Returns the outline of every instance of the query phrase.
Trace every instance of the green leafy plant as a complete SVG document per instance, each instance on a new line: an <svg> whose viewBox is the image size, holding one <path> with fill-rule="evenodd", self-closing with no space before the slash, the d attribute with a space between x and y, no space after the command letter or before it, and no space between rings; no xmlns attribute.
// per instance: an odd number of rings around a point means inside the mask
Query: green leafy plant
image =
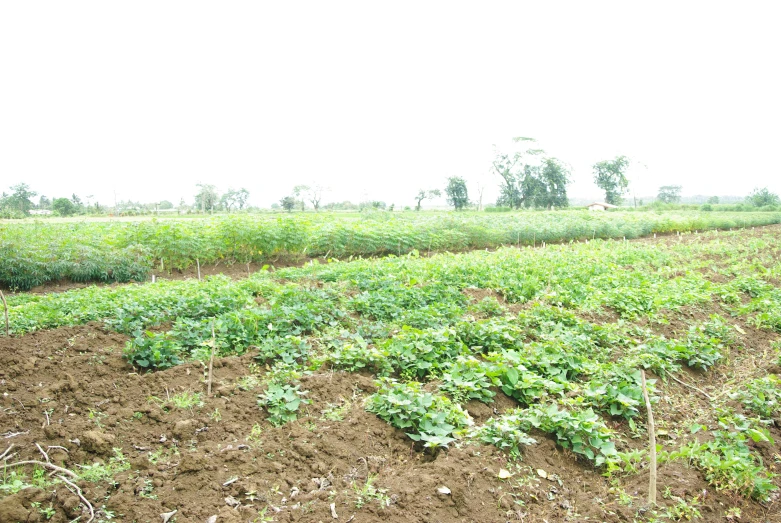
<svg viewBox="0 0 781 523"><path fill-rule="evenodd" d="M265 392L259 396L258 404L268 412L268 421L275 426L280 426L286 423L297 419L297 411L302 403L310 402L304 398L307 392L300 390L300 385L293 385L276 381L270 381Z"/></svg>
<svg viewBox="0 0 781 523"><path fill-rule="evenodd" d="M472 421L467 412L444 395L437 395L424 391L419 383L415 382L400 383L392 379L383 379L377 382L378 391L366 399L366 409L388 422L395 427L404 430L411 439L424 442L424 447L433 449L435 453L441 448L445 448L455 440L460 431L471 425Z"/></svg>

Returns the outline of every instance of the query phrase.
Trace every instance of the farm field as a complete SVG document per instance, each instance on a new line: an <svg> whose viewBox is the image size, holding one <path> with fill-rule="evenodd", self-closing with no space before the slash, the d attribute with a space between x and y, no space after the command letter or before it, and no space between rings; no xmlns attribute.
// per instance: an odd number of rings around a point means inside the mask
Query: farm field
<svg viewBox="0 0 781 523"><path fill-rule="evenodd" d="M304 241L258 255L338 256L392 254L397 233L406 242L393 257L320 262L256 273L237 281L226 276L78 289L48 294L17 293L8 297L10 337L0 337L0 521L89 521L97 521L160 522L161 515L177 510L169 521L188 522L355 521L557 522L778 521L781 456L781 226L729 231L702 230L760 225L779 218L771 213L618 214L557 213L558 221L531 212L526 222L516 216L425 221L279 222L275 231L299 231ZM119 240L132 229L88 226L54 232L42 226L37 246L45 250L54 237L106 238L105 246L139 251L138 263L160 263L152 242ZM658 504L647 506L650 446L640 370L645 371L657 429ZM256 252L204 241L181 256L182 269L194 255L245 263ZM134 230L170 238L172 228L193 240L192 222L148 222ZM429 240L433 251L548 243L544 248L509 247L425 256ZM202 223L206 239L212 230L243 229L244 220ZM376 244L340 242L335 231L381 238ZM625 242L650 233L685 232ZM164 255L165 266L177 267L173 255ZM215 354L209 395L211 354Z"/></svg>
<svg viewBox="0 0 781 523"><path fill-rule="evenodd" d="M66 288L92 282L112 283L150 280L152 276L168 278L195 275L199 265L203 274L222 272L232 275L252 273L266 263L280 266L299 264L313 258L332 259L425 253L491 248L507 245L524 246L596 239L631 239L653 234L738 228L781 223L781 212L619 212L557 211L553 212L489 213L406 213L368 212L359 217L328 213L297 215L242 215L207 218L100 222L88 221L0 223L0 288L13 291L26 291L43 285L64 283ZM64 287L54 286L44 290L58 290Z"/></svg>

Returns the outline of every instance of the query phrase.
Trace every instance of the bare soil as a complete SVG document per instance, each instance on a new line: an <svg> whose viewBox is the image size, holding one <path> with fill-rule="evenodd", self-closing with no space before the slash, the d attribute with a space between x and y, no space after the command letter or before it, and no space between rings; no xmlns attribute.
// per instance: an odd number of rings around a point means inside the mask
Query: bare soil
<svg viewBox="0 0 781 523"><path fill-rule="evenodd" d="M80 465L107 462L119 447L127 458L131 469L118 473L112 483L76 482L104 522L111 513L116 521L161 522L161 514L176 510L176 523L205 522L214 515L217 522L275 521L436 522L488 522L631 521L639 508L622 505L606 479L588 463L578 461L544 434L532 434L539 442L526 448L520 470L512 468L505 453L489 446L470 445L441 452L436 458L416 450L406 435L363 409L362 400L375 389L370 375L324 372L304 377L302 389L311 391L299 419L276 429L265 420L266 413L257 406L258 389L242 391L237 381L257 370L250 355L217 359L215 363L213 397L206 398L205 368L194 362L156 373L138 374L120 358L126 337L93 325L42 331L19 338L0 338L0 453L12 444L10 460L45 460L35 444L39 444L52 462L79 473ZM726 508L742 507L742 521L781 521L777 505L767 507L713 491L697 471L677 462L659 468L660 503L673 504L660 495L667 486L675 496L701 497L702 522L723 521ZM53 506L52 523L89 519L76 496L61 484L44 490L31 487L0 499L0 522L45 521L39 507ZM696 392L671 382L662 396L676 396L676 403L659 407L661 419L678 411L682 420L691 409L678 410L686 402L699 408L703 400ZM499 393L493 406L471 401L466 407L477 422L516 406L515 401ZM202 393L203 405L182 409L162 403L185 391ZM644 471L625 482L627 493L642 497L647 490L648 474ZM370 498L361 507L359 492L368 483L380 490L387 507ZM324 418L322 412L335 405L344 406L341 420ZM693 376L689 380L710 391L720 385L717 373L709 384ZM766 449L767 464L772 467L778 446ZM502 468L516 471L510 480L498 479ZM642 447L645 442L630 440L629 446ZM445 486L450 494L437 492Z"/></svg>

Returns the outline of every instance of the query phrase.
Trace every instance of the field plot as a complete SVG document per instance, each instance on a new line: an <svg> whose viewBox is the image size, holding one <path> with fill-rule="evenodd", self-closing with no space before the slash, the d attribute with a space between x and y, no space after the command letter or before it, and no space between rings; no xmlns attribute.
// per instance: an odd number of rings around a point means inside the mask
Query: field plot
<svg viewBox="0 0 781 523"><path fill-rule="evenodd" d="M11 338L0 338L0 461L0 521L89 521L94 510L94 521L158 521L197 522L343 521L370 522L778 521L781 454L781 368L781 227L772 226L731 232L709 231L628 242L609 240L420 257L417 252L382 259L313 263L233 280L227 277L79 289L55 294L17 294L9 298ZM657 505L647 505L649 473L648 433L640 370L646 371L656 425L659 469ZM211 353L215 353L211 395L207 394Z"/></svg>
<svg viewBox="0 0 781 523"><path fill-rule="evenodd" d="M503 245L537 245L591 239L630 239L653 234L737 228L781 223L781 212L650 212L596 213L585 211L558 211L492 214L456 213L441 214L370 212L357 219L328 213L284 216L258 215L229 216L200 219L167 219L131 222L51 222L0 223L0 288L25 291L51 282L75 283L147 281L151 276L194 275L198 264L203 265L203 273L246 274L260 268L252 264L296 265L310 258L345 259L362 256L402 255L414 251L425 253L499 247Z"/></svg>

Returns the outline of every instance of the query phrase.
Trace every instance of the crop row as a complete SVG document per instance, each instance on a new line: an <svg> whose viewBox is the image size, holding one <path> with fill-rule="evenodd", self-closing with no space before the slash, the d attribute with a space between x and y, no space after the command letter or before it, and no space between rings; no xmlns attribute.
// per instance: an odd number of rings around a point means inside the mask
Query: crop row
<svg viewBox="0 0 781 523"><path fill-rule="evenodd" d="M781 291L774 285L781 277L781 242L771 230L748 236L735 232L710 232L696 236L694 241L669 245L600 241L539 249L504 249L427 257L409 256L319 264L260 273L240 282L224 278L78 290L52 295L18 295L10 297L12 333L96 321L132 336L126 349L127 360L139 369L161 369L192 359L206 359L213 348L222 355L250 352L268 368L259 402L274 425L293 421L306 396L297 381L303 373L322 368L370 372L377 378L377 391L367 399L366 408L410 436L421 448L435 455L442 448L471 441L494 444L517 457L533 441L532 430L549 434L561 445L611 475L622 474L634 453L610 426L620 422L641 431L642 393L638 371L645 369L664 379L688 367L706 372L722 363L730 351L737 351L735 331L726 317L715 315L695 323L677 339L666 338L631 321L637 318L663 323L681 307L704 307L713 304L757 327L781 333ZM700 469L714 486L764 500L776 486L749 441L770 441L767 425L779 415L780 380L770 375L736 387L727 398L743 404L741 413L722 403L713 438L663 450L662 459L683 459ZM500 392L514 399L519 407L476 426L464 406L469 401L492 402ZM652 397L659 382L649 381ZM166 323L165 330L148 328Z"/></svg>
<svg viewBox="0 0 781 523"><path fill-rule="evenodd" d="M363 219L349 220L327 215L281 217L274 219L240 216L182 221L169 219L138 222L24 223L0 224L0 285L14 290L27 290L47 282L65 279L80 282L112 282L145 281L152 270L162 272L186 269L194 264L272 262L280 257L312 257L341 258L422 252L477 249L509 245L533 245L601 238L635 238L656 233L735 228L781 223L781 213L590 213L586 211L561 211L557 212L531 212L502 215L469 214L441 215L395 215L391 213L369 213Z"/></svg>

